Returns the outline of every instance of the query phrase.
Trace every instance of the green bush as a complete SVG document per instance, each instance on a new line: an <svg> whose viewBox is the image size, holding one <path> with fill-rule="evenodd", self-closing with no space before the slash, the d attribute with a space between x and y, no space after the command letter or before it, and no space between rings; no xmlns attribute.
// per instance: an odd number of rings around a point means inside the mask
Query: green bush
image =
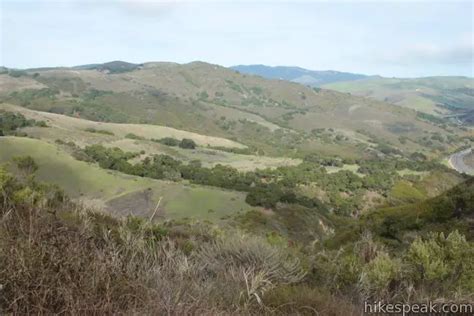
<svg viewBox="0 0 474 316"><path fill-rule="evenodd" d="M44 121L36 121L35 124L35 126L40 127L48 127L47 123Z"/></svg>
<svg viewBox="0 0 474 316"><path fill-rule="evenodd" d="M0 131L2 131L2 134L7 135L13 134L16 130L24 127L33 126L36 122L33 120L27 120L22 114L5 111L0 110Z"/></svg>
<svg viewBox="0 0 474 316"><path fill-rule="evenodd" d="M195 149L196 147L196 143L191 139L183 138L179 144L179 147L185 149Z"/></svg>
<svg viewBox="0 0 474 316"><path fill-rule="evenodd" d="M105 130L100 130L90 127L88 129L87 127L84 131L92 133L97 133L107 135L114 136L115 134L113 132ZM127 135L129 135L128 133ZM128 138L130 138L129 136Z"/></svg>
<svg viewBox="0 0 474 316"><path fill-rule="evenodd" d="M125 136L125 138L137 140L145 140L145 138L141 136L137 135L133 133L127 133Z"/></svg>
<svg viewBox="0 0 474 316"><path fill-rule="evenodd" d="M474 291L474 245L466 240L465 236L461 235L458 231L454 231L446 237L442 232L438 234L434 233L425 239L417 238L411 245L407 252L406 259L409 266L409 276L411 281L417 286L430 287L439 290L443 289L446 291L450 289L459 288L469 291Z"/></svg>
<svg viewBox="0 0 474 316"><path fill-rule="evenodd" d="M389 299L391 294L390 291L393 291L390 286L399 280L402 267L401 263L399 260L391 258L387 253L381 252L363 268L359 280L359 285L362 295L367 298L382 300L385 299Z"/></svg>
<svg viewBox="0 0 474 316"><path fill-rule="evenodd" d="M170 137L166 137L158 140L153 140L153 141L161 143L168 146L178 146L180 143L181 142L177 139Z"/></svg>

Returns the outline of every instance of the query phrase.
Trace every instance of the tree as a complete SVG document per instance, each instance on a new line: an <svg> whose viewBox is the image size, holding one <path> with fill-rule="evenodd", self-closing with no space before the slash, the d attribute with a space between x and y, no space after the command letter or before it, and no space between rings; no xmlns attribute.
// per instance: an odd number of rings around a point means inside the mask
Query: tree
<svg viewBox="0 0 474 316"><path fill-rule="evenodd" d="M196 145L196 143L191 139L183 138L178 146L185 149L195 149Z"/></svg>
<svg viewBox="0 0 474 316"><path fill-rule="evenodd" d="M246 198L246 202L250 205L255 206L262 206L268 208L274 207L281 198L283 196L283 192L281 190L278 186L274 184L263 186L257 186L251 189L248 194Z"/></svg>
<svg viewBox="0 0 474 316"><path fill-rule="evenodd" d="M159 140L157 141L165 145L170 146L178 146L180 143L180 141L174 138L170 137L166 137Z"/></svg>

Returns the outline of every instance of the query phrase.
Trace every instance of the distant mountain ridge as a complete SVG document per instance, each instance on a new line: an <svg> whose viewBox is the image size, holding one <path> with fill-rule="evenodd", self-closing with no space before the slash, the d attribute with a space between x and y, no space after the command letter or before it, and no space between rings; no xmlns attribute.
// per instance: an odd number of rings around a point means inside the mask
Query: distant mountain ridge
<svg viewBox="0 0 474 316"><path fill-rule="evenodd" d="M281 66L251 65L238 65L230 67L230 68L245 74L257 75L269 79L278 79L290 81L316 87L326 84L344 81L350 81L370 78L367 75L329 70L325 71L318 71L310 70L299 67L285 66Z"/></svg>

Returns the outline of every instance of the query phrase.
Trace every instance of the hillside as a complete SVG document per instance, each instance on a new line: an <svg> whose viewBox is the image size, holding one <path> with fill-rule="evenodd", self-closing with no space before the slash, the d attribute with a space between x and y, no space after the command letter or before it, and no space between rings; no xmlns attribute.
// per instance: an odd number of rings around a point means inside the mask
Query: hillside
<svg viewBox="0 0 474 316"><path fill-rule="evenodd" d="M64 143L72 142L81 147L89 145L98 144L110 147L117 147L123 150L136 152L145 151L141 158L158 154L166 154L185 162L200 160L204 166L214 166L218 164L231 166L243 171L293 165L301 163L299 159L273 157L251 155L247 153L247 149L244 145L227 139L199 134L162 126L142 124L125 124L98 122L53 113L36 111L8 104L0 104L0 111L4 110L22 114L28 119L46 122L49 128L43 128L36 126L25 127L22 131L32 137L54 143L59 139ZM164 138L181 139L185 138L193 140L198 146L192 150L184 149L177 146L169 146L155 141ZM247 154L241 154L237 152L244 152Z"/></svg>
<svg viewBox="0 0 474 316"><path fill-rule="evenodd" d="M449 117L468 124L472 124L474 113L474 79L465 77L433 77L410 79L384 78L375 77L357 81L340 82L328 84L323 86L326 88L384 101L404 107L413 109L422 112L441 117Z"/></svg>
<svg viewBox="0 0 474 316"><path fill-rule="evenodd" d="M182 65L169 63L145 63L140 67L117 73L112 73L95 69L55 69L26 71L18 77L7 74L0 75L0 80L15 88L0 92L3 101L32 109L103 122L154 124L206 135L228 139L246 146L254 153L261 155L302 157L315 151L327 156L340 156L344 158L361 158L377 152L377 145L381 140L407 153L420 151L429 156L439 156L441 152L453 150L462 144L459 137L471 135L454 127L447 127L419 116L414 112L382 102L322 89L306 87L298 84L244 75L220 66L197 62ZM438 134L458 140L427 145L424 139Z"/></svg>
<svg viewBox="0 0 474 316"><path fill-rule="evenodd" d="M71 197L89 206L109 212L118 217L132 215L148 218L152 215L159 200L162 199L155 219L181 219L186 218L217 221L224 217L253 209L245 201L245 194L213 188L150 179L131 176L102 169L95 165L74 159L61 147L38 140L15 137L0 137L0 164L7 163L12 167L12 158L29 155L40 165L36 176L38 180L57 185L61 188Z"/></svg>
<svg viewBox="0 0 474 316"><path fill-rule="evenodd" d="M318 71L310 70L298 67L280 66L275 66L275 67L263 65L237 65L230 68L245 74L262 76L263 78L285 80L294 82L315 87L319 87L323 85L343 81L348 81L364 79L369 77L365 75L327 70L329 71Z"/></svg>
<svg viewBox="0 0 474 316"><path fill-rule="evenodd" d="M425 233L432 231L441 231L448 233L455 229L461 231L472 240L474 237L473 233L474 221L474 178L472 178L450 189L436 197L412 204L381 209L368 214L362 218L362 226L370 228L385 238L400 241L406 240L410 238L414 231Z"/></svg>
<svg viewBox="0 0 474 316"><path fill-rule="evenodd" d="M307 240L305 249L274 233L261 237L247 234L232 226L212 226L205 223L157 223L132 216L118 219L73 203L59 189L36 182L32 168L19 164L22 176L16 177L0 167L0 214L2 218L0 240L0 277L2 281L1 312L17 314L58 313L65 310L73 313L176 314L186 314L193 310L200 314L295 315L329 314L337 316L360 315L367 298L403 300L408 291L414 300L443 297L436 302L459 302L467 309L472 301L474 252L471 235L464 236L463 231L472 232L473 193L471 180L452 189L447 194L412 206L387 211L385 218L374 212L375 223L358 227L356 223L338 220L344 234L326 239L324 244ZM397 238L400 231L408 236L402 245ZM428 232L426 223L436 225Z"/></svg>

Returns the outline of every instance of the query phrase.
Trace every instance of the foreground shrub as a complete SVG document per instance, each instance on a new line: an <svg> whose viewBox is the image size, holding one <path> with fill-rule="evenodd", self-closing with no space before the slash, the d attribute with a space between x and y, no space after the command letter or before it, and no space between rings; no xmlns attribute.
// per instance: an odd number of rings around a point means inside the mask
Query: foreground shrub
<svg viewBox="0 0 474 316"><path fill-rule="evenodd" d="M284 250L266 244L264 240L235 236L208 241L211 235L200 234L188 236L140 219L129 218L121 220L76 206L68 201L61 192L37 183L33 179L27 182L19 181L0 168L0 282L1 286L0 312L16 314L53 314L57 313L80 314L170 314L178 315L197 314L272 314L276 309L268 310L263 304L264 293L278 285L299 282L305 274L298 261L290 258Z"/></svg>
<svg viewBox="0 0 474 316"><path fill-rule="evenodd" d="M472 300L474 296L474 246L472 242L467 241L464 235L455 230L446 237L443 233L433 233L424 238L418 237L404 250L390 253L368 235L363 235L361 239L352 246L348 246L337 251L321 251L314 257L313 266L313 276L315 281L329 289L332 293L349 296L360 302L367 300L404 301L419 301L431 299L441 299L447 301Z"/></svg>
<svg viewBox="0 0 474 316"><path fill-rule="evenodd" d="M201 273L208 278L222 278L227 289L221 289L234 297L241 297L246 304L255 299L258 303L262 303L262 298L264 293L278 284L289 284L301 281L305 275L305 273L301 266L300 261L296 258L291 258L289 254L283 250L270 245L265 241L257 237L248 237L240 235L232 235L231 237L221 238L212 243L205 245L196 253L196 257L199 264ZM242 291L242 287L246 290Z"/></svg>
<svg viewBox="0 0 474 316"><path fill-rule="evenodd" d="M421 288L425 291L451 292L474 293L474 245L466 240L465 236L461 235L458 231L454 231L446 237L444 233L432 234L426 239L418 238L411 244L406 256L407 269L410 280L416 286Z"/></svg>
<svg viewBox="0 0 474 316"><path fill-rule="evenodd" d="M392 291L393 293L395 284L399 278L401 270L401 264L397 259L393 259L386 253L380 253L371 261L366 265L364 267L360 276L359 285L362 296L368 299L389 299Z"/></svg>

